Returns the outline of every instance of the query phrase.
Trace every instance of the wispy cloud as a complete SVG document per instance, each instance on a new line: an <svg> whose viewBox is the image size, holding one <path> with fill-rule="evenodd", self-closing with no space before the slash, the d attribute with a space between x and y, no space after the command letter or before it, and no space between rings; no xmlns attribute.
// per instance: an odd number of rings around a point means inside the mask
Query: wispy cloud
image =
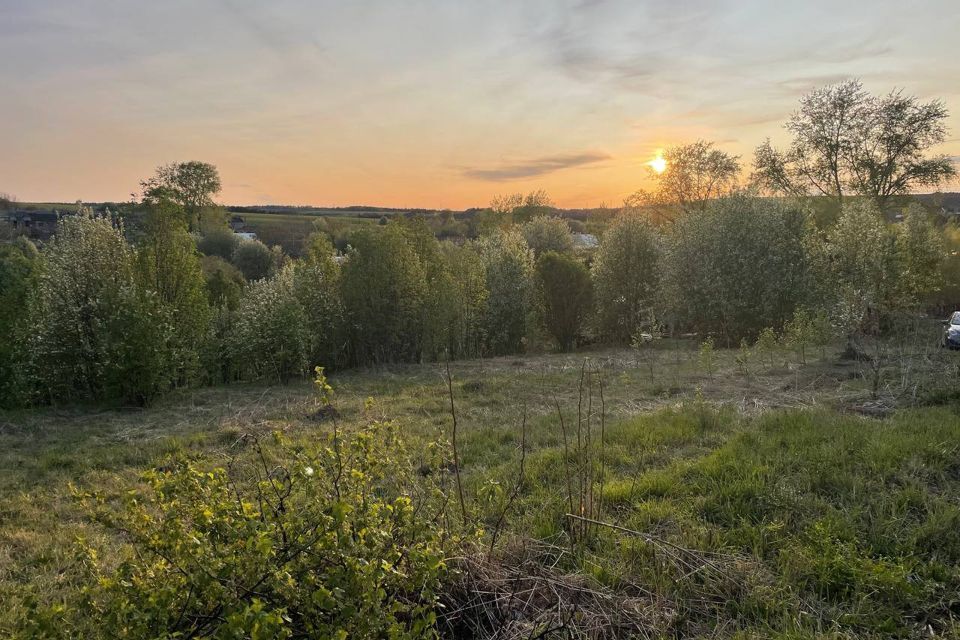
<svg viewBox="0 0 960 640"><path fill-rule="evenodd" d="M608 154L597 152L587 152L578 154L559 155L542 157L523 162L508 164L493 168L469 168L462 171L463 176L471 179L495 182L501 182L545 175L565 169L596 163L611 158Z"/></svg>

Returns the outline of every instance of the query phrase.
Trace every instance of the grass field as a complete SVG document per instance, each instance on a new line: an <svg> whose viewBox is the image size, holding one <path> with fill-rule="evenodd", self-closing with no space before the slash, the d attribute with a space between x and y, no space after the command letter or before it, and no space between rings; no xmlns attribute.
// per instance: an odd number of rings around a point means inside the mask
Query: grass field
<svg viewBox="0 0 960 640"><path fill-rule="evenodd" d="M299 256L304 242L309 235L318 229L317 225L322 224L326 216L318 214L245 213L242 216L249 230L255 232L260 240L269 246L280 245L288 255ZM352 226L377 223L377 218L363 218L345 215L341 211L330 217L336 220L336 224L345 228Z"/></svg>
<svg viewBox="0 0 960 640"><path fill-rule="evenodd" d="M735 363L736 352L720 350L705 363L692 344L664 342L643 355L629 350L519 357L451 364L459 431L461 466L467 501L474 504L489 486L519 487L517 500L507 510L497 558L507 575L539 576L604 601L604 633L648 637L958 637L960 609L960 415L954 405L899 410L878 419L861 414L872 406L868 383L858 365L811 357L804 367L777 359L773 368L755 363L746 371ZM0 415L0 602L0 634L13 633L32 600L51 604L79 586L75 539L85 538L109 552L120 544L87 518L70 497L70 487L123 489L136 484L139 473L182 455L221 465L240 435L283 431L294 439L313 440L330 430L309 383L269 387L242 385L185 392L146 410L51 409ZM341 373L332 377L341 428L353 429L375 418L393 419L414 443L450 434L451 418L443 366L433 364ZM592 443L584 450L600 464L590 512L598 521L576 547L569 545L573 492L568 490L579 402L584 416L590 403ZM586 359L590 390L579 391ZM518 475L523 440L524 476Z"/></svg>

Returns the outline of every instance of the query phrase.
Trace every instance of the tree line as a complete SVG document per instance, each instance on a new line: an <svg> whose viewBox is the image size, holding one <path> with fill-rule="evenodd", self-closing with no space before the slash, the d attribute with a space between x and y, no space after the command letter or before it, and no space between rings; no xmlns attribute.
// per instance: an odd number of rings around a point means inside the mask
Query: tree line
<svg viewBox="0 0 960 640"><path fill-rule="evenodd" d="M145 405L172 388L246 380L288 381L319 367L343 367L503 355L548 348L569 350L586 341L625 345L662 332L694 332L729 345L788 329L797 336L815 329L854 340L858 334L878 330L885 313L921 306L941 284L945 258L944 233L919 203L906 207L902 222L889 224L882 209L902 190L952 175L952 166L923 153L944 134L942 104L919 105L898 95L874 100L850 83L809 95L787 127L797 135L789 153L764 146L757 150L753 185L738 185L739 161L703 141L666 151L667 169L656 177L656 191L632 197L605 230L595 251L577 250L568 223L554 216L545 193L496 198L482 217L483 234L460 243L439 239L423 217L356 228L339 254L327 234L313 233L298 260L255 241L238 241L233 233L209 220L220 183L215 167L197 162L166 165L142 185L139 232L132 235L121 220L87 211L61 219L55 237L39 249L23 237L0 247L0 398L3 405L112 400ZM825 220L809 193L828 183L836 185L836 214ZM859 159L870 135L870 158ZM843 197L850 185L859 198Z"/></svg>

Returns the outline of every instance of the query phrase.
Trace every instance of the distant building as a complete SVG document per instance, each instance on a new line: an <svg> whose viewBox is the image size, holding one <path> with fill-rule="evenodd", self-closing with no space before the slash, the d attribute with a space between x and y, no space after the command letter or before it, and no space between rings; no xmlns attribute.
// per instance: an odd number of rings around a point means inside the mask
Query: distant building
<svg viewBox="0 0 960 640"><path fill-rule="evenodd" d="M57 223L61 215L58 211L46 210L14 210L7 212L0 217L5 223L10 225L18 232L32 238L44 240L52 236L56 229Z"/></svg>
<svg viewBox="0 0 960 640"><path fill-rule="evenodd" d="M955 219L960 217L960 194L945 194L941 204L941 213L949 218Z"/></svg>
<svg viewBox="0 0 960 640"><path fill-rule="evenodd" d="M575 248L580 249L596 249L599 245L599 241L596 235L584 233L572 233Z"/></svg>

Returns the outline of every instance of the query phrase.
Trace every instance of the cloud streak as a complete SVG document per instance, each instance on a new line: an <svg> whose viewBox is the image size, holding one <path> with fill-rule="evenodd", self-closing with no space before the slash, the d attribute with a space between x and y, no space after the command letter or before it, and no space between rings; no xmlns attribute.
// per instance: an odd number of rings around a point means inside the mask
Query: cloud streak
<svg viewBox="0 0 960 640"><path fill-rule="evenodd" d="M502 182L546 175L561 170L600 162L611 158L608 154L597 152L583 152L585 153L549 156L537 158L524 162L509 164L493 168L469 168L462 171L463 176L470 179L492 182Z"/></svg>

